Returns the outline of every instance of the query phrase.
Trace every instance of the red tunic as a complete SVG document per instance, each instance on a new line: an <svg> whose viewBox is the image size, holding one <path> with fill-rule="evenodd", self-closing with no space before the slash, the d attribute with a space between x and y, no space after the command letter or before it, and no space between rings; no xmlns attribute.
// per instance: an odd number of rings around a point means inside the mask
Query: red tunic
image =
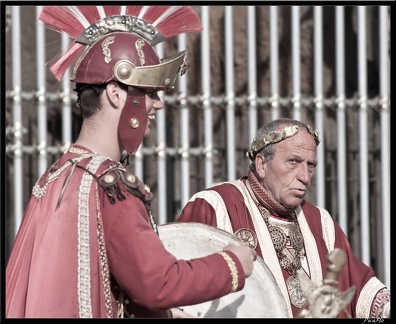
<svg viewBox="0 0 396 324"><path fill-rule="evenodd" d="M222 256L217 253L206 257L189 260L178 260L168 252L150 224L142 183L136 188L128 187L121 179L105 178L113 184L108 187L99 185L99 177L104 174L114 176L126 176L120 165L106 158L87 152L85 157L82 148L77 148L74 153L68 152L56 163L56 167L49 169L36 184L10 255L6 270L6 317L70 318L75 317L117 317L119 308L116 299L122 289L128 301L126 312L136 317L167 317L167 310L173 307L196 304L221 297L231 292L232 280L229 266ZM244 287L245 281L242 265L233 253L229 253L238 269L238 291ZM77 162L77 167L73 168L68 160ZM115 167L117 171L110 174L108 170Z"/></svg>
<svg viewBox="0 0 396 324"><path fill-rule="evenodd" d="M355 256L345 235L340 227L325 210L303 201L296 213L304 240L304 248L306 252L307 269L311 280L320 285L325 277L326 273L327 255L335 248L341 249L345 252L347 260L338 277L339 285L339 291L344 291L352 286L356 286L356 292L353 299L346 309L348 313L341 312L338 317L357 317L366 318L371 317L380 302L377 294L381 290L386 288L375 276L374 271ZM223 183L195 194L186 205L177 218L177 222L195 222L207 224L221 228L233 233L242 228L248 228L257 234L259 243L256 250L273 273L289 308L289 317L297 317L302 310L291 304L285 281L290 275L280 267L279 261L266 226L256 206L253 202L250 194L246 189L246 177L239 180ZM386 299L390 300L390 292L385 289Z"/></svg>

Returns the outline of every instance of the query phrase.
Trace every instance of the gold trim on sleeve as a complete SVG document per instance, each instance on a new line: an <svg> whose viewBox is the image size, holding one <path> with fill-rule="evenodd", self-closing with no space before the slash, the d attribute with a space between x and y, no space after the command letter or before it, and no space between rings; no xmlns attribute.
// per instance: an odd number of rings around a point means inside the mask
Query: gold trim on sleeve
<svg viewBox="0 0 396 324"><path fill-rule="evenodd" d="M226 262L229 267L232 277L232 288L231 292L236 292L238 287L238 271L236 266L234 262L230 256L227 253L223 252L217 252L221 255L222 255Z"/></svg>

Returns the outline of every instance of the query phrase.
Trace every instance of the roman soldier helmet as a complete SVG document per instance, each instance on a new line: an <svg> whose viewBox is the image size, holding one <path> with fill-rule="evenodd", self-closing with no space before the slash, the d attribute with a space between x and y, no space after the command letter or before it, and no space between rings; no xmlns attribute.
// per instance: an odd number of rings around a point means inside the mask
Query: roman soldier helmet
<svg viewBox="0 0 396 324"><path fill-rule="evenodd" d="M39 20L45 22L48 28L61 32L65 32L74 40L66 52L49 69L59 81L70 66L74 63L71 80L77 84L100 85L106 84L111 81L116 81L128 86L128 96L118 126L119 137L124 148L130 157L134 155L142 142L147 122L145 102L145 93L146 89L163 90L172 89L178 73L184 74L189 65L185 57L187 51L183 51L166 58L160 59L154 47L170 37L186 32L202 31L202 25L199 17L190 6L45 6L39 16Z"/></svg>

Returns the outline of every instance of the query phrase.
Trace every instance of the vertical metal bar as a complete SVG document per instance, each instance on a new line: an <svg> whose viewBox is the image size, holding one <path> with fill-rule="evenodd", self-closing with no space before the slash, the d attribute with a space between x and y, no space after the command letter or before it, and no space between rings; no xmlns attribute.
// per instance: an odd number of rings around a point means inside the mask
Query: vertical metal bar
<svg viewBox="0 0 396 324"><path fill-rule="evenodd" d="M142 141L142 143L139 147L134 156L134 172L137 177L143 181L144 181L144 168L143 164L144 156L143 150L144 144Z"/></svg>
<svg viewBox="0 0 396 324"><path fill-rule="evenodd" d="M70 147L72 140L72 118L71 97L70 74L70 68L65 73L62 79L62 85L61 83L62 89L62 142L63 144L62 151L66 151ZM64 53L68 49L70 42L70 38L66 33L62 33L61 39L62 43L62 50ZM44 66L41 68L44 69Z"/></svg>
<svg viewBox="0 0 396 324"><path fill-rule="evenodd" d="M164 106L164 109L157 111L156 116L157 138L157 174L158 188L157 192L158 200L158 224L164 224L168 222L167 207L167 176L166 165L167 167L166 158L166 110ZM163 46L157 46L157 52L160 57L164 57L164 53ZM160 92L159 95L164 105L164 92Z"/></svg>
<svg viewBox="0 0 396 324"><path fill-rule="evenodd" d="M235 180L236 176L235 146L235 104L234 81L234 64L233 23L233 10L232 6L225 6L225 39L226 77L226 117L227 139L226 143L227 147L227 180L230 181Z"/></svg>
<svg viewBox="0 0 396 324"><path fill-rule="evenodd" d="M139 178L144 182L145 182L144 173L144 141L142 141L142 142L135 154L133 158L134 162L134 169L135 175ZM158 53L163 53L163 43L159 43L161 44L156 45L157 54ZM159 57L164 57L160 55L161 54L159 54Z"/></svg>
<svg viewBox="0 0 396 324"><path fill-rule="evenodd" d="M316 204L320 207L325 208L325 153L324 155L325 147L325 143L323 121L323 112L324 108L323 101L323 31L322 6L314 6L314 68L315 102L315 126L321 134L321 143L317 148L318 164L316 169L317 191L317 200Z"/></svg>
<svg viewBox="0 0 396 324"><path fill-rule="evenodd" d="M270 6L269 8L270 12L269 16L270 22L270 72L271 94L270 100L271 108L271 117L273 120L279 118L279 92L278 88L279 84L279 64L278 41L278 26L277 6Z"/></svg>
<svg viewBox="0 0 396 324"><path fill-rule="evenodd" d="M203 29L201 40L202 72L202 92L203 90L202 100L204 115L204 126L205 134L204 132L205 140L204 148L205 162L205 189L213 185L213 115L211 103L211 92L210 53L210 15L208 6L201 6L201 18Z"/></svg>
<svg viewBox="0 0 396 324"><path fill-rule="evenodd" d="M23 180L22 176L23 170L23 149L22 151L23 142L22 135L23 131L21 97L21 52L20 50L21 46L20 15L20 6L12 6L12 56L13 92L13 115L14 141L13 145L14 153L13 161L14 169L14 190L13 194L14 198L14 236L16 235L23 217Z"/></svg>
<svg viewBox="0 0 396 324"><path fill-rule="evenodd" d="M254 6L248 6L247 11L247 26L248 48L248 100L249 108L248 106L249 122L249 131L248 142L246 148L246 152L249 148L250 143L253 139L257 131L257 96L258 98L257 89L257 65L256 50L257 46L256 41L256 12Z"/></svg>
<svg viewBox="0 0 396 324"><path fill-rule="evenodd" d="M36 26L37 30L36 35L37 67L37 84L38 88L37 95L38 104L37 111L37 130L38 136L37 140L38 162L38 174L40 175L44 173L47 167L47 117L46 94L46 71L44 67L46 59L45 50L46 47L45 42L45 25L39 22L38 17L42 9L42 6L36 6Z"/></svg>
<svg viewBox="0 0 396 324"><path fill-rule="evenodd" d="M366 8L363 6L357 6L358 14L357 18L358 28L357 32L358 36L358 90L360 99L359 102L359 140L360 162L360 197L361 233L362 261L369 265L370 265L370 256L369 209L369 199L368 186L369 182L368 175L368 137L367 132L368 128L367 121L367 111L368 107L367 102L367 77L366 26Z"/></svg>
<svg viewBox="0 0 396 324"><path fill-rule="evenodd" d="M337 6L335 9L335 37L336 43L335 62L336 74L337 118L337 167L338 211L338 222L346 235L348 235L347 218L347 183L346 160L347 155L346 150L346 143L347 139L346 128L345 103L345 51L344 8L343 6Z"/></svg>
<svg viewBox="0 0 396 324"><path fill-rule="evenodd" d="M292 100L293 108L293 118L299 120L301 119L301 85L300 81L301 77L301 72L300 68L301 64L300 59L300 15L299 6L292 6L291 10L292 16L291 15L292 23L291 21L292 45L292 58L293 80L293 96Z"/></svg>
<svg viewBox="0 0 396 324"><path fill-rule="evenodd" d="M179 79L179 87L180 109L181 147L180 151L181 159L181 206L184 206L188 201L190 197L190 183L189 160L190 156L189 137L189 109L187 101L187 74L180 78ZM187 49L187 39L186 34L182 34L178 36L178 50L181 51Z"/></svg>
<svg viewBox="0 0 396 324"><path fill-rule="evenodd" d="M388 35L390 35L389 6L379 6L379 41L380 85L380 107L381 129L381 180L382 184L381 188L382 192L382 236L384 276L384 283L390 288L390 271L391 267L390 260L390 244L391 240L390 233L391 229L390 218L390 153L390 133L389 129L390 115L390 107L389 105L390 95L389 91L390 87L390 57L389 40Z"/></svg>
<svg viewBox="0 0 396 324"><path fill-rule="evenodd" d="M133 158L134 160L134 172L137 177L143 181L144 181L144 167L143 163L144 157L143 146L144 148L144 143L142 142L135 154Z"/></svg>

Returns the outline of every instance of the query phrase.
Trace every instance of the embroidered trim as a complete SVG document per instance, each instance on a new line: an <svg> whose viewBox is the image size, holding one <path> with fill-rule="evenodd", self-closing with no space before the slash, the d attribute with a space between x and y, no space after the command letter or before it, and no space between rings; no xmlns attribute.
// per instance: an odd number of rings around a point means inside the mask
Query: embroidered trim
<svg viewBox="0 0 396 324"><path fill-rule="evenodd" d="M48 179L44 185L42 186L39 185L41 178L38 179L32 190L32 194L38 199L42 198L45 194L47 189L48 184L59 178L60 174L66 169L73 163L77 163L83 160L84 159L93 157L96 154L88 153L90 154L85 154L66 162L63 166L56 170L55 172L48 175Z"/></svg>
<svg viewBox="0 0 396 324"><path fill-rule="evenodd" d="M232 225L231 224L224 201L219 193L213 190L203 190L205 191L198 192L192 196L189 202L193 202L197 199L203 199L212 206L214 210L216 215L217 227L231 233L233 233Z"/></svg>
<svg viewBox="0 0 396 324"><path fill-rule="evenodd" d="M321 219L323 234L323 238L326 244L327 250L328 248L328 253L330 253L334 250L335 236L335 232L333 220L327 210L323 209L324 208L317 207L319 210L321 215Z"/></svg>
<svg viewBox="0 0 396 324"><path fill-rule="evenodd" d="M304 238L304 241L306 257L307 266L304 272L309 273L310 279L317 285L323 285L323 276L322 265L320 261L320 257L318 247L314 236L307 222L306 216L299 205L296 211L297 219L299 223L302 234ZM326 231L323 229L323 234ZM322 223L322 228L324 227Z"/></svg>
<svg viewBox="0 0 396 324"><path fill-rule="evenodd" d="M102 273L102 280L104 292L106 312L108 318L113 318L113 313L111 296L110 279L108 264L105 244L103 227L101 214L100 209L98 193L98 183L96 183L95 189L95 193L97 216L97 230L98 236L99 256L101 265Z"/></svg>
<svg viewBox="0 0 396 324"><path fill-rule="evenodd" d="M88 151L76 146L72 145L65 153L69 152L75 154L85 154L89 153Z"/></svg>
<svg viewBox="0 0 396 324"><path fill-rule="evenodd" d="M90 267L90 252L89 213L89 197L90 189L93 179L92 175L87 172L82 175L82 180L80 185L78 205L78 222L77 226L78 236L78 276L77 289L79 304L79 314L80 318L91 318L92 316L91 296ZM101 156L95 156L88 165L87 169L94 174L102 162L108 159L108 158Z"/></svg>
<svg viewBox="0 0 396 324"><path fill-rule="evenodd" d="M370 318L386 318L389 316L388 309L386 309L390 307L390 292L387 288L383 288L376 294L376 298L373 302L371 311L370 316Z"/></svg>
<svg viewBox="0 0 396 324"><path fill-rule="evenodd" d="M238 287L238 271L234 262L230 256L225 252L217 252L221 255L222 255L225 260L226 261L231 273L232 277L232 287L231 292L236 292Z"/></svg>
<svg viewBox="0 0 396 324"><path fill-rule="evenodd" d="M364 286L359 295L356 307L356 318L369 318L370 316L372 302L374 301L377 293L380 289L386 288L383 283L380 282L378 278L372 277Z"/></svg>

